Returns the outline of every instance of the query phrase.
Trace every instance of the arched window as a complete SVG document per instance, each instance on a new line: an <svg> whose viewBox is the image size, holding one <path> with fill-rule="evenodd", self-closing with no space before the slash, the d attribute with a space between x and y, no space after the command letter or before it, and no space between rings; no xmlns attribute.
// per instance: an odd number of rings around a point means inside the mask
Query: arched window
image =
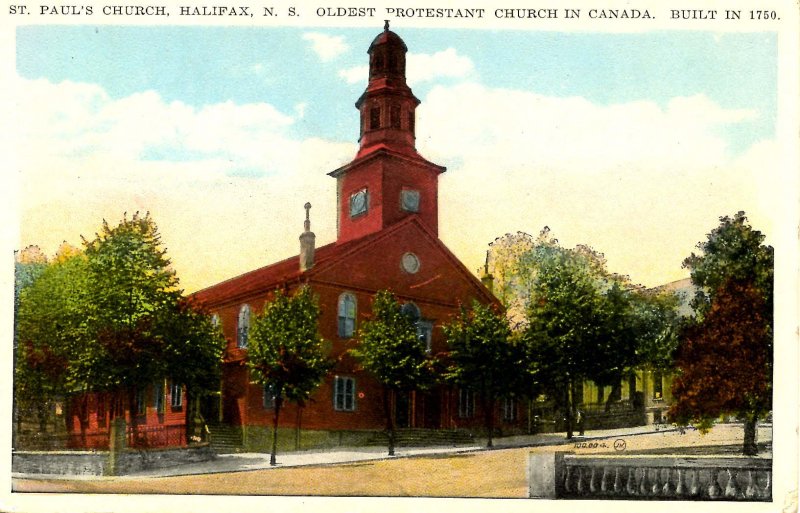
<svg viewBox="0 0 800 513"><path fill-rule="evenodd" d="M245 304L241 308L239 313L237 331L237 347L242 348L247 348L250 325L250 319L251 313L249 305Z"/></svg>
<svg viewBox="0 0 800 513"><path fill-rule="evenodd" d="M211 319L212 326L216 328L220 326L220 319L219 314L216 313L212 314Z"/></svg>
<svg viewBox="0 0 800 513"><path fill-rule="evenodd" d="M356 310L356 299L351 293L344 293L339 296L338 311L338 335L343 338L351 338L355 332Z"/></svg>
<svg viewBox="0 0 800 513"><path fill-rule="evenodd" d="M379 129L380 127L380 122L381 110L379 106L373 106L370 110L370 127L369 125L370 130Z"/></svg>
<svg viewBox="0 0 800 513"><path fill-rule="evenodd" d="M390 107L390 124L392 128L397 129L401 128L401 109L400 105L396 104L392 104Z"/></svg>

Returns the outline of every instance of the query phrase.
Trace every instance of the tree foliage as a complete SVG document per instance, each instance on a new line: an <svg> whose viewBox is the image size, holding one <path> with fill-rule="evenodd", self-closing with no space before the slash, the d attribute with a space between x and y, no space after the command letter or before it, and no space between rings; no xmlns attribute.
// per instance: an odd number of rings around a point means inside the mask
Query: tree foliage
<svg viewBox="0 0 800 513"><path fill-rule="evenodd" d="M319 306L310 288L304 287L291 296L277 290L273 300L266 303L263 312L255 318L251 331L248 348L248 365L256 381L271 390L274 396L273 443L270 463L276 465L277 427L281 406L284 398L302 406L322 380L331 366L324 340L318 331Z"/></svg>
<svg viewBox="0 0 800 513"><path fill-rule="evenodd" d="M372 319L363 322L358 334L358 346L349 352L357 359L361 367L373 376L383 387L384 410L389 438L389 454L394 455L394 433L395 429L394 410L391 403L398 392L426 388L432 379L433 360L427 355L425 341L418 336L414 319L405 313L396 297L390 291L382 290L375 295L372 307Z"/></svg>
<svg viewBox="0 0 800 513"><path fill-rule="evenodd" d="M135 407L135 392L166 376L196 391L219 384L215 379L222 353L223 338L200 309L185 302L178 287L178 280L162 247L157 228L150 216L136 214L131 218L126 217L114 228L104 221L101 231L91 240L84 239L84 251L63 243L53 260L29 286L21 291L16 334L20 342L18 351L16 384L27 387L33 378L40 379L40 393L78 396L97 391L127 394L131 412ZM25 396L18 387L20 397Z"/></svg>
<svg viewBox="0 0 800 513"><path fill-rule="evenodd" d="M449 348L448 357L449 366L446 375L447 379L461 388L472 390L480 396L484 415L484 426L488 435L487 447L491 447L493 443L494 411L498 398L511 397L525 389L529 381L524 372L518 371L525 368L525 356L517 339L513 337L505 313L496 311L493 307L474 302L470 311L462 307L458 316L449 324L444 326Z"/></svg>
<svg viewBox="0 0 800 513"><path fill-rule="evenodd" d="M677 362L678 375L673 384L673 395L676 400L669 413L679 423L695 422L706 428L721 414L737 414L745 420L744 454L756 454L755 433L757 419L772 408L773 328L773 248L762 244L765 236L749 226L743 211L732 217L720 217L720 225L709 233L707 240L698 244L701 254L692 254L683 264L690 268L693 283L702 289L695 298L694 306L697 313L697 322L688 328L679 350Z"/></svg>

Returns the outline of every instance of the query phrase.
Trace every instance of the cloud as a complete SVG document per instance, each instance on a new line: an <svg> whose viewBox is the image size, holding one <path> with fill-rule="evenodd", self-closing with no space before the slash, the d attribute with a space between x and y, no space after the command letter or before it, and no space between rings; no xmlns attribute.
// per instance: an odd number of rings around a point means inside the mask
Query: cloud
<svg viewBox="0 0 800 513"><path fill-rule="evenodd" d="M97 85L20 79L19 97L22 120L17 155L21 170L20 188L21 238L38 242L47 253L53 253L63 239L79 246L81 235L92 237L103 218L115 223L125 211L152 211L184 286L192 290L295 253L304 215L303 203L313 202L312 221L320 242L335 237L335 217L322 214L335 212L335 186L325 172L336 168L356 153L353 145L290 135L295 118L266 103L242 104L227 102L194 108L179 102L166 102L152 90L113 100Z"/></svg>
<svg viewBox="0 0 800 513"><path fill-rule="evenodd" d="M331 36L316 32L311 32L303 34L302 38L311 43L311 48L323 62L328 62L333 60L347 51L349 47L346 43L344 37L340 36Z"/></svg>
<svg viewBox="0 0 800 513"><path fill-rule="evenodd" d="M425 157L449 167L440 180L440 234L447 245L464 257L469 268L478 268L482 252L474 250L506 232L536 233L547 224L565 245L590 244L607 255L611 270L632 275L634 279L652 286L685 276L681 261L717 222L718 216L740 211L765 212L763 179L752 167L758 157L738 158L741 149L730 148L723 135L725 128L757 118L756 111L725 109L704 95L673 98L666 106L647 101L602 106L579 97L566 98L550 97L532 92L489 87L473 83L433 87L418 110L417 146ZM771 143L752 155L770 154ZM471 227L468 233L453 227Z"/></svg>
<svg viewBox="0 0 800 513"><path fill-rule="evenodd" d="M421 54L411 53L407 54L406 74L408 83L412 85L419 83L432 81L441 78L465 78L471 76L474 70L474 64L468 57L459 55L455 49L450 48L431 54ZM350 84L362 82L368 76L369 68L366 64L340 70L338 75Z"/></svg>

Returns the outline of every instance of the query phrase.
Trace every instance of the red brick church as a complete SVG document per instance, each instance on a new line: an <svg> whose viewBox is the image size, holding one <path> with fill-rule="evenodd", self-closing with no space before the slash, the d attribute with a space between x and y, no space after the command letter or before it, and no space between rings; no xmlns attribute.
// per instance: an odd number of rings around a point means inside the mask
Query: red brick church
<svg viewBox="0 0 800 513"><path fill-rule="evenodd" d="M446 349L442 327L463 304L496 302L491 293L438 239L438 177L446 169L427 160L415 150L415 110L420 103L405 81L407 47L401 38L386 27L369 45L369 85L355 104L360 114L359 149L353 161L327 174L337 181L337 240L317 248L309 216L310 204L306 204L305 230L300 236L300 254L201 290L195 294L220 324L229 342L225 352L221 393L217 404L206 404L207 421L242 427L251 439L272 424L272 406L270 394L249 379L246 362L249 326L277 288L290 291L307 284L317 294L321 311L320 332L331 345L331 356L338 362L301 412L287 403L281 414L281 427L314 431L334 432L381 431L384 424L380 385L360 370L346 351L354 346L359 325L371 312L371 300L378 290L389 289L418 316L418 331L434 353ZM399 427L450 429L481 426L480 406L470 392L444 386L427 393L412 393L397 399L395 407ZM515 423L518 416L513 404L506 404L497 412L500 422Z"/></svg>

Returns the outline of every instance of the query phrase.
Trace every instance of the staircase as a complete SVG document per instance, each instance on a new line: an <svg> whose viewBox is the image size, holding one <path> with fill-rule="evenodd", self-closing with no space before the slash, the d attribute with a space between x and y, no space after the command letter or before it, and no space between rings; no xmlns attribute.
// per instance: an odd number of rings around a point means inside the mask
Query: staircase
<svg viewBox="0 0 800 513"><path fill-rule="evenodd" d="M441 446L467 445L476 443L473 436L470 432L462 430L444 430L413 428L402 428L395 431L395 446L404 447ZM366 445L375 446L382 446L388 444L388 433L384 431L376 434L367 441Z"/></svg>
<svg viewBox="0 0 800 513"><path fill-rule="evenodd" d="M240 452L243 447L243 440L241 426L231 426L223 424L215 424L213 425L208 425L210 436L210 446L212 450L218 453L231 453Z"/></svg>

